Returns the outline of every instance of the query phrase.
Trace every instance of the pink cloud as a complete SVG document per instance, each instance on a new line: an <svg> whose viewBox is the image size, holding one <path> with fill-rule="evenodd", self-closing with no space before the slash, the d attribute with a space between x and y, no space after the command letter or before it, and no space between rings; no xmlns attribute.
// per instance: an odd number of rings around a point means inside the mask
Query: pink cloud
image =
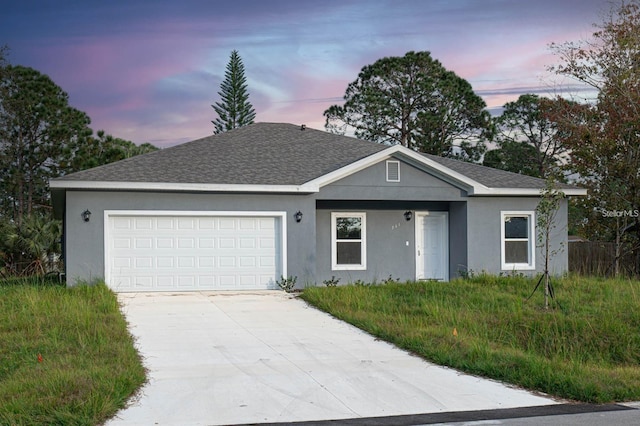
<svg viewBox="0 0 640 426"><path fill-rule="evenodd" d="M323 111L343 95L348 83L355 80L361 68L385 56L401 56L410 50L428 50L447 67L471 82L475 90L482 92L489 106L500 105L517 97L516 93L495 93L497 89L540 85L540 78L552 57L546 47L549 42L573 40L589 33L589 17L599 0L583 1L576 3L541 0L537 2L402 2L397 4L348 2L308 4L303 8L291 1L256 3L250 8L228 3L213 6L208 2L160 3L151 11L146 3L131 0L125 8L129 13L114 21L122 9L106 5L84 4L81 9L90 15L78 14L77 8L51 7L58 14L44 14L38 31L23 32L24 48L29 50L34 67L50 75L70 96L72 104L91 115L94 128L137 142L153 141L162 146L211 134L214 113L209 104L214 103L230 50L238 49L245 62L252 102L256 108L258 121L286 121L322 129L324 125Z"/></svg>

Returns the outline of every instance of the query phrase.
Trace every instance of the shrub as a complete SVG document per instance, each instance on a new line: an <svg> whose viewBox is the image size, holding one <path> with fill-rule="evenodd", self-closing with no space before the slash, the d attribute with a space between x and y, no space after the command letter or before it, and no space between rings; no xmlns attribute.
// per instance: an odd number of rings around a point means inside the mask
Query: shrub
<svg viewBox="0 0 640 426"><path fill-rule="evenodd" d="M281 276L280 280L277 280L276 283L279 287L281 289L288 293L293 292L295 288L297 280L297 276L290 276L286 278L282 276Z"/></svg>
<svg viewBox="0 0 640 426"><path fill-rule="evenodd" d="M336 287L338 284L340 280L340 278L336 278L335 276L332 276L331 279L325 280L323 280L323 283L328 287Z"/></svg>

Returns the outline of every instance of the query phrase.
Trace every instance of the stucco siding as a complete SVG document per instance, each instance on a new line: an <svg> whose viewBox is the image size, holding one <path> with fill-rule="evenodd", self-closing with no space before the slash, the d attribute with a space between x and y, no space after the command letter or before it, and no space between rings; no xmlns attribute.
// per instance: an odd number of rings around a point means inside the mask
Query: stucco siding
<svg viewBox="0 0 640 426"><path fill-rule="evenodd" d="M325 200L336 199L373 200L407 200L430 201L456 201L466 198L466 193L458 188L413 166L404 162L400 162L400 182L386 182L386 159L369 167L323 187L321 191L317 194L317 198Z"/></svg>
<svg viewBox="0 0 640 426"><path fill-rule="evenodd" d="M492 274L519 272L529 275L533 275L544 271L544 257L542 248L536 247L535 262L535 270L508 270L502 269L501 260L501 211L535 211L540 199L532 197L475 197L468 200L467 206L468 226L467 230L468 252L468 271L476 273L485 272ZM567 239L567 202L564 200L559 211L556 216L556 226L553 230L551 237L551 244L552 250L559 250L551 260L549 269L552 274L558 275L566 272L568 268ZM536 226L535 246L537 246L537 236L538 230Z"/></svg>
<svg viewBox="0 0 640 426"><path fill-rule="evenodd" d="M468 263L468 251L467 246L468 242L467 211L467 202L450 202L449 219L449 272L450 280L460 276L466 272Z"/></svg>
<svg viewBox="0 0 640 426"><path fill-rule="evenodd" d="M394 279L406 280L415 278L415 220L406 221L403 215L403 211L373 210L346 210L352 212L366 212L366 270L332 270L331 252L332 248L331 233L331 212L340 210L327 210L319 209L316 216L317 262L317 284L322 285L323 281L329 279L333 276L340 279L340 284L346 284L361 280L365 282L379 282L386 279L390 276Z"/></svg>
<svg viewBox="0 0 640 426"><path fill-rule="evenodd" d="M66 215L65 254L67 281L72 286L80 280L88 281L103 278L105 270L104 263L104 210L183 211L228 211L263 211L286 212L287 228L287 274L297 276L300 287L315 281L315 202L312 197L304 196L269 194L198 194L176 193L126 192L101 192L67 191ZM88 208L92 213L90 222L84 222L79 214ZM300 210L303 214L302 222L298 223L293 219L293 214Z"/></svg>
<svg viewBox="0 0 640 426"><path fill-rule="evenodd" d="M334 276L343 284L358 281L379 282L389 277L402 280L411 280L416 278L416 217L407 222L403 215L405 211L448 211L449 259L449 278L454 278L465 272L509 273L514 271L501 269L501 211L534 211L539 201L538 197L467 197L463 191L406 163L401 163L400 182L386 182L386 163L382 162L328 185L315 194L267 194L98 191L67 191L65 213L65 258L68 284L103 278L105 273L105 210L219 212L284 212L286 219L286 275L297 277L298 287L320 284ZM332 211L366 212L366 270L332 270L331 215ZM567 240L567 202L563 201L552 236L552 248L558 251L551 260L550 271L554 274L562 274L568 269ZM522 272L530 275L544 270L544 256L541 248L536 248L535 270ZM93 212L89 223L82 221L81 214L86 208ZM304 214L299 224L292 217L298 210Z"/></svg>

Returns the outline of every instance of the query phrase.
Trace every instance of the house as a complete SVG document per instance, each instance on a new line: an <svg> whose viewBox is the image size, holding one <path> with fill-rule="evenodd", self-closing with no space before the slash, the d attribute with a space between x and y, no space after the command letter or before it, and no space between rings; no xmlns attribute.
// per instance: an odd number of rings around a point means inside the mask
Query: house
<svg viewBox="0 0 640 426"><path fill-rule="evenodd" d="M275 281L284 276L295 276L299 287L319 284L334 277L342 283L380 281L388 278L449 280L469 271L496 273L518 271L533 274L542 270L542 254L536 247L536 209L543 180L440 157L421 154L400 146L387 146L289 124L259 123L158 151L54 179L50 183L55 214L64 220L64 255L68 283L103 278L116 291L159 291L265 289L277 288ZM552 241L554 248L567 243L567 201L561 205ZM558 274L567 271L567 253L563 250L552 259L551 271ZM584 189L565 185L566 195L585 195Z"/></svg>

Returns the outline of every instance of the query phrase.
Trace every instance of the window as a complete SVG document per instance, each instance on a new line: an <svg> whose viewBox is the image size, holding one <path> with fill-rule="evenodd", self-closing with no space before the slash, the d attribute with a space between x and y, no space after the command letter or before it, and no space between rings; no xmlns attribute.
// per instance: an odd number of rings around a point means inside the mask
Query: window
<svg viewBox="0 0 640 426"><path fill-rule="evenodd" d="M501 269L506 270L535 270L535 215L533 211L525 212L506 211L501 213Z"/></svg>
<svg viewBox="0 0 640 426"><path fill-rule="evenodd" d="M388 160L390 161L386 161L386 182L400 182L400 161L394 161Z"/></svg>
<svg viewBox="0 0 640 426"><path fill-rule="evenodd" d="M335 212L331 214L332 232L332 270L362 270L366 269L366 213L359 213Z"/></svg>

